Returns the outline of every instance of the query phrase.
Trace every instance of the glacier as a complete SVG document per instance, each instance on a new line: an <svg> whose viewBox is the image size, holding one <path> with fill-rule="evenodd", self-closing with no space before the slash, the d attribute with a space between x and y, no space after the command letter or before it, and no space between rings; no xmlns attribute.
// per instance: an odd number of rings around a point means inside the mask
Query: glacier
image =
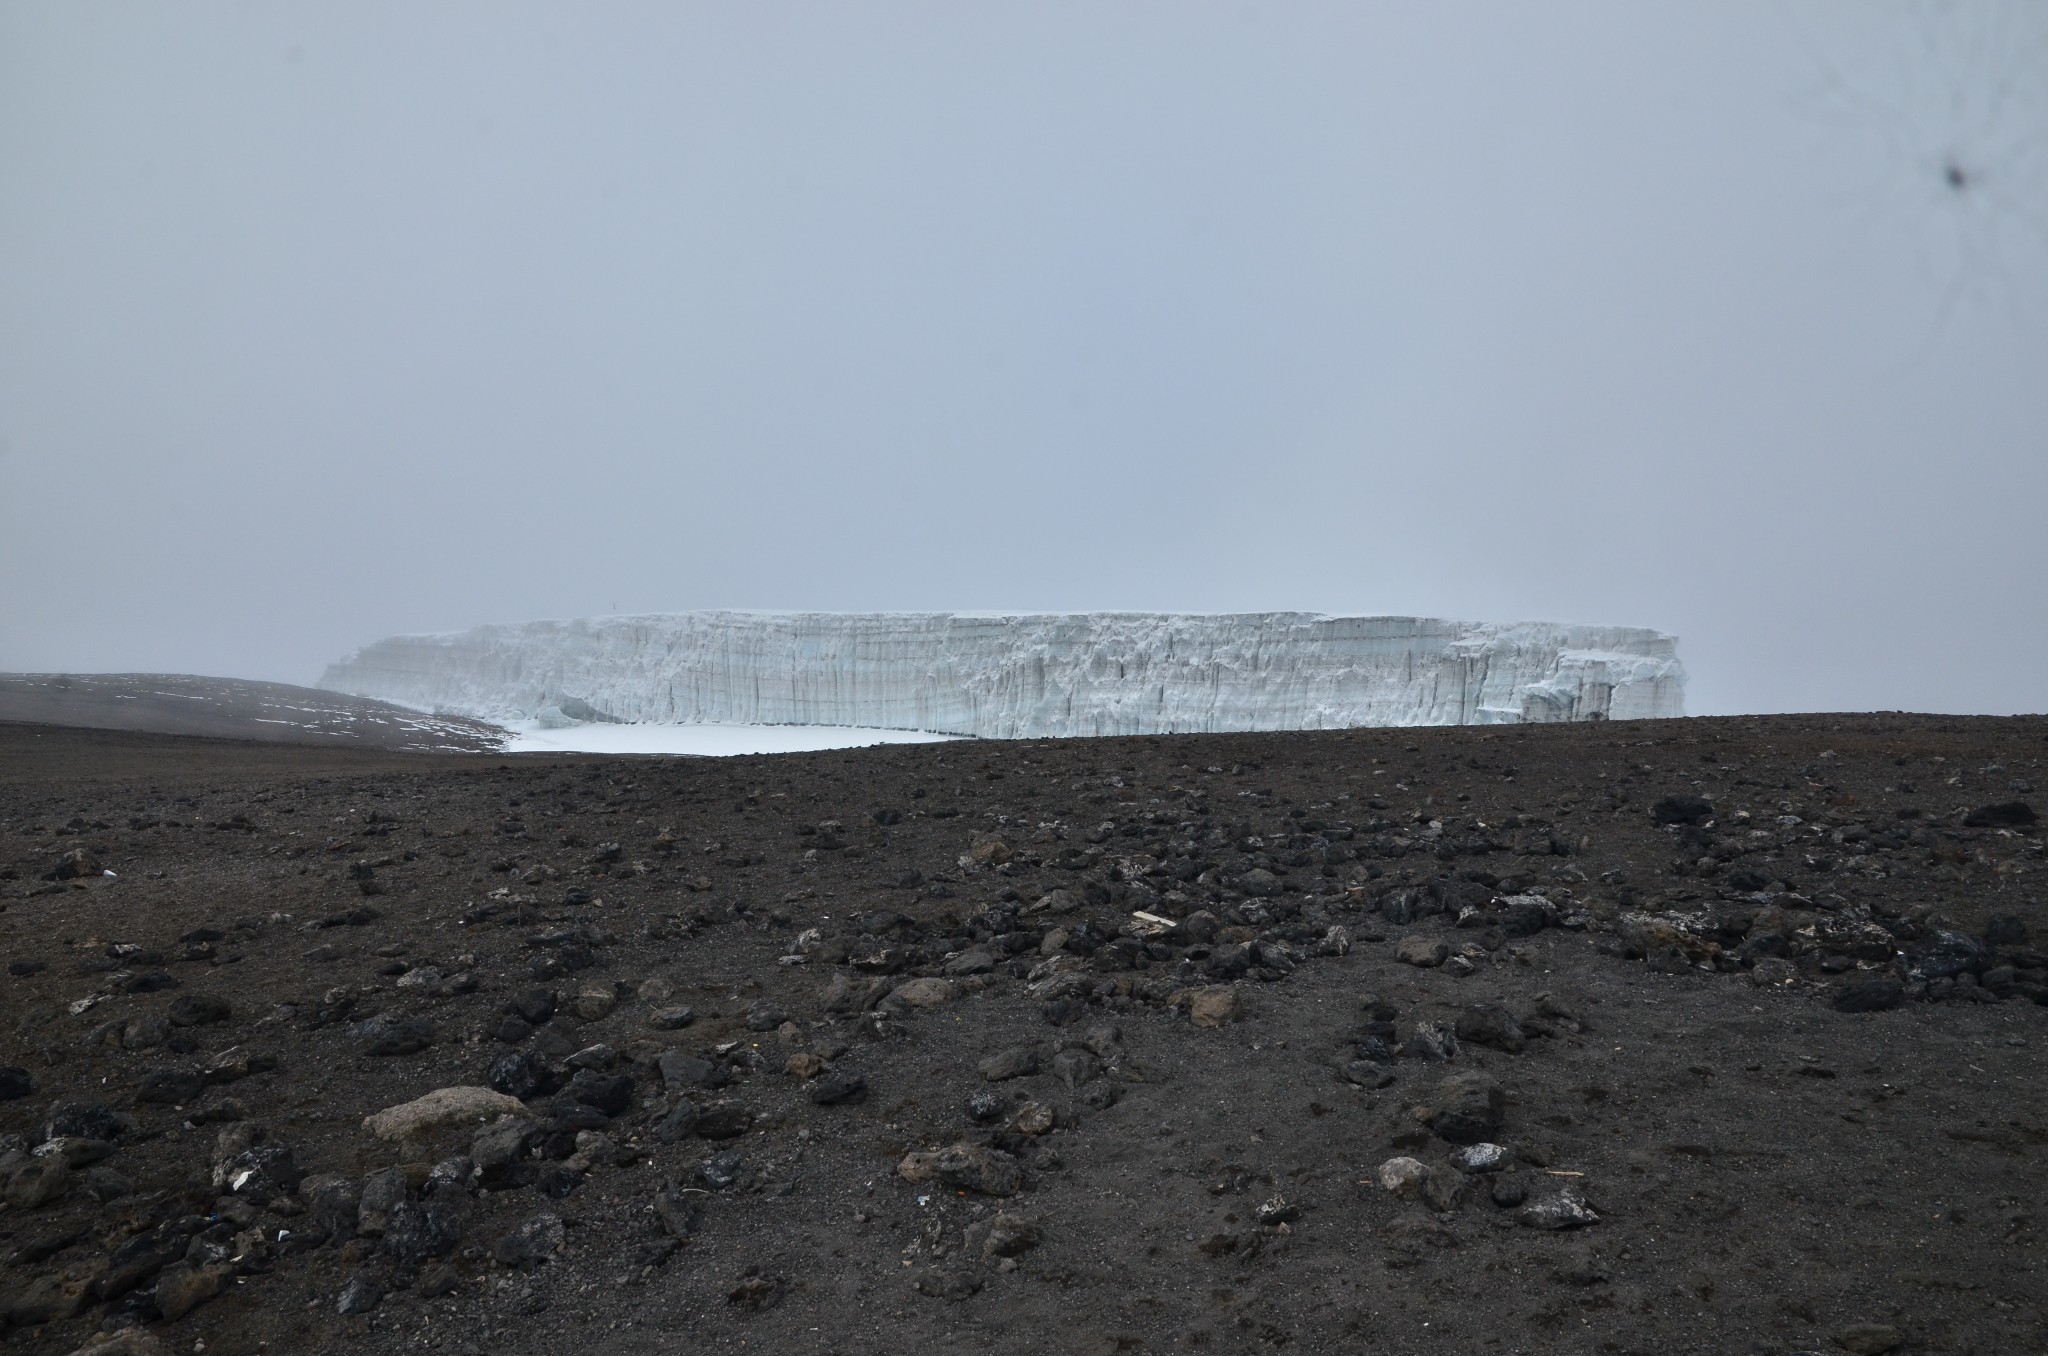
<svg viewBox="0 0 2048 1356"><path fill-rule="evenodd" d="M852 726L1008 738L1636 719L1682 716L1685 677L1672 635L1644 628L1545 623L1474 623L1417 617L1263 613L863 613L700 611L480 626L466 632L391 636L327 667L320 686L330 690L506 723L587 710L594 719L634 723Z"/></svg>

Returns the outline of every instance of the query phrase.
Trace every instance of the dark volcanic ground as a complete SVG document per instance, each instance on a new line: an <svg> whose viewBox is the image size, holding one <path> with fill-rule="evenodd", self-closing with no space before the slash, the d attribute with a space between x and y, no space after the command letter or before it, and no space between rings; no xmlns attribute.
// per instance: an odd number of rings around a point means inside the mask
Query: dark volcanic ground
<svg viewBox="0 0 2048 1356"><path fill-rule="evenodd" d="M0 726L0 881L9 972L0 989L0 1248L6 1339L21 1351L68 1353L115 1331L113 1351L780 1352L2040 1352L2046 1345L2048 937L2038 805L2048 720L1835 716L1530 727L934 745L732 759L400 756ZM364 1118L441 1088L490 1088L412 1133Z"/></svg>
<svg viewBox="0 0 2048 1356"><path fill-rule="evenodd" d="M285 684L188 675L0 673L0 722L26 722L104 729L416 752L472 752L497 750L504 744L505 730L464 716L423 713L378 700Z"/></svg>

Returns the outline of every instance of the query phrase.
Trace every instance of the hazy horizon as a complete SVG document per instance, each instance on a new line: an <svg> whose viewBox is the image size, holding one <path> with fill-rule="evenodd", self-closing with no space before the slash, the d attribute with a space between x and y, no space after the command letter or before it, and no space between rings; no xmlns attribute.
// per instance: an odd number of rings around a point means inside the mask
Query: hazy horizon
<svg viewBox="0 0 2048 1356"><path fill-rule="evenodd" d="M0 557L0 671L181 671L311 684L326 664L385 636L536 619L701 610L1323 612L1640 626L1677 634L1691 713L1893 709L1998 713L2048 710L2048 379L2048 6L2013 3L1374 4L757 7L490 4L145 8L0 1Z"/></svg>

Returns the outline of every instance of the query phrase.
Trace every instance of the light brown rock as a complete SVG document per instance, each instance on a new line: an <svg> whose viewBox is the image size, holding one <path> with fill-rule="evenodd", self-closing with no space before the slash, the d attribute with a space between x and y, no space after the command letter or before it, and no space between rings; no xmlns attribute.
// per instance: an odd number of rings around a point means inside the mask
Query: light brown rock
<svg viewBox="0 0 2048 1356"><path fill-rule="evenodd" d="M420 1138L447 1127L480 1125L504 1114L525 1115L524 1105L516 1098L481 1086L455 1086L436 1089L413 1101L388 1108L363 1119L363 1128L381 1139L394 1142Z"/></svg>

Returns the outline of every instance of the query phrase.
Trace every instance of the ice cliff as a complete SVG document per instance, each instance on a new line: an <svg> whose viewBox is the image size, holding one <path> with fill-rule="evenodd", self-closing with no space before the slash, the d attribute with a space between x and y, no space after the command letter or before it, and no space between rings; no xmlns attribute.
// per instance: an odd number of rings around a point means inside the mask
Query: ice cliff
<svg viewBox="0 0 2048 1356"><path fill-rule="evenodd" d="M1645 629L1541 623L1485 624L1418 618L1303 614L853 614L714 611L484 626L462 633L398 636L380 641L329 667L320 684L327 689L498 720L529 718L550 707L634 722L721 722L879 727L1008 738L1645 718L1682 715L1684 677L1673 636Z"/></svg>

